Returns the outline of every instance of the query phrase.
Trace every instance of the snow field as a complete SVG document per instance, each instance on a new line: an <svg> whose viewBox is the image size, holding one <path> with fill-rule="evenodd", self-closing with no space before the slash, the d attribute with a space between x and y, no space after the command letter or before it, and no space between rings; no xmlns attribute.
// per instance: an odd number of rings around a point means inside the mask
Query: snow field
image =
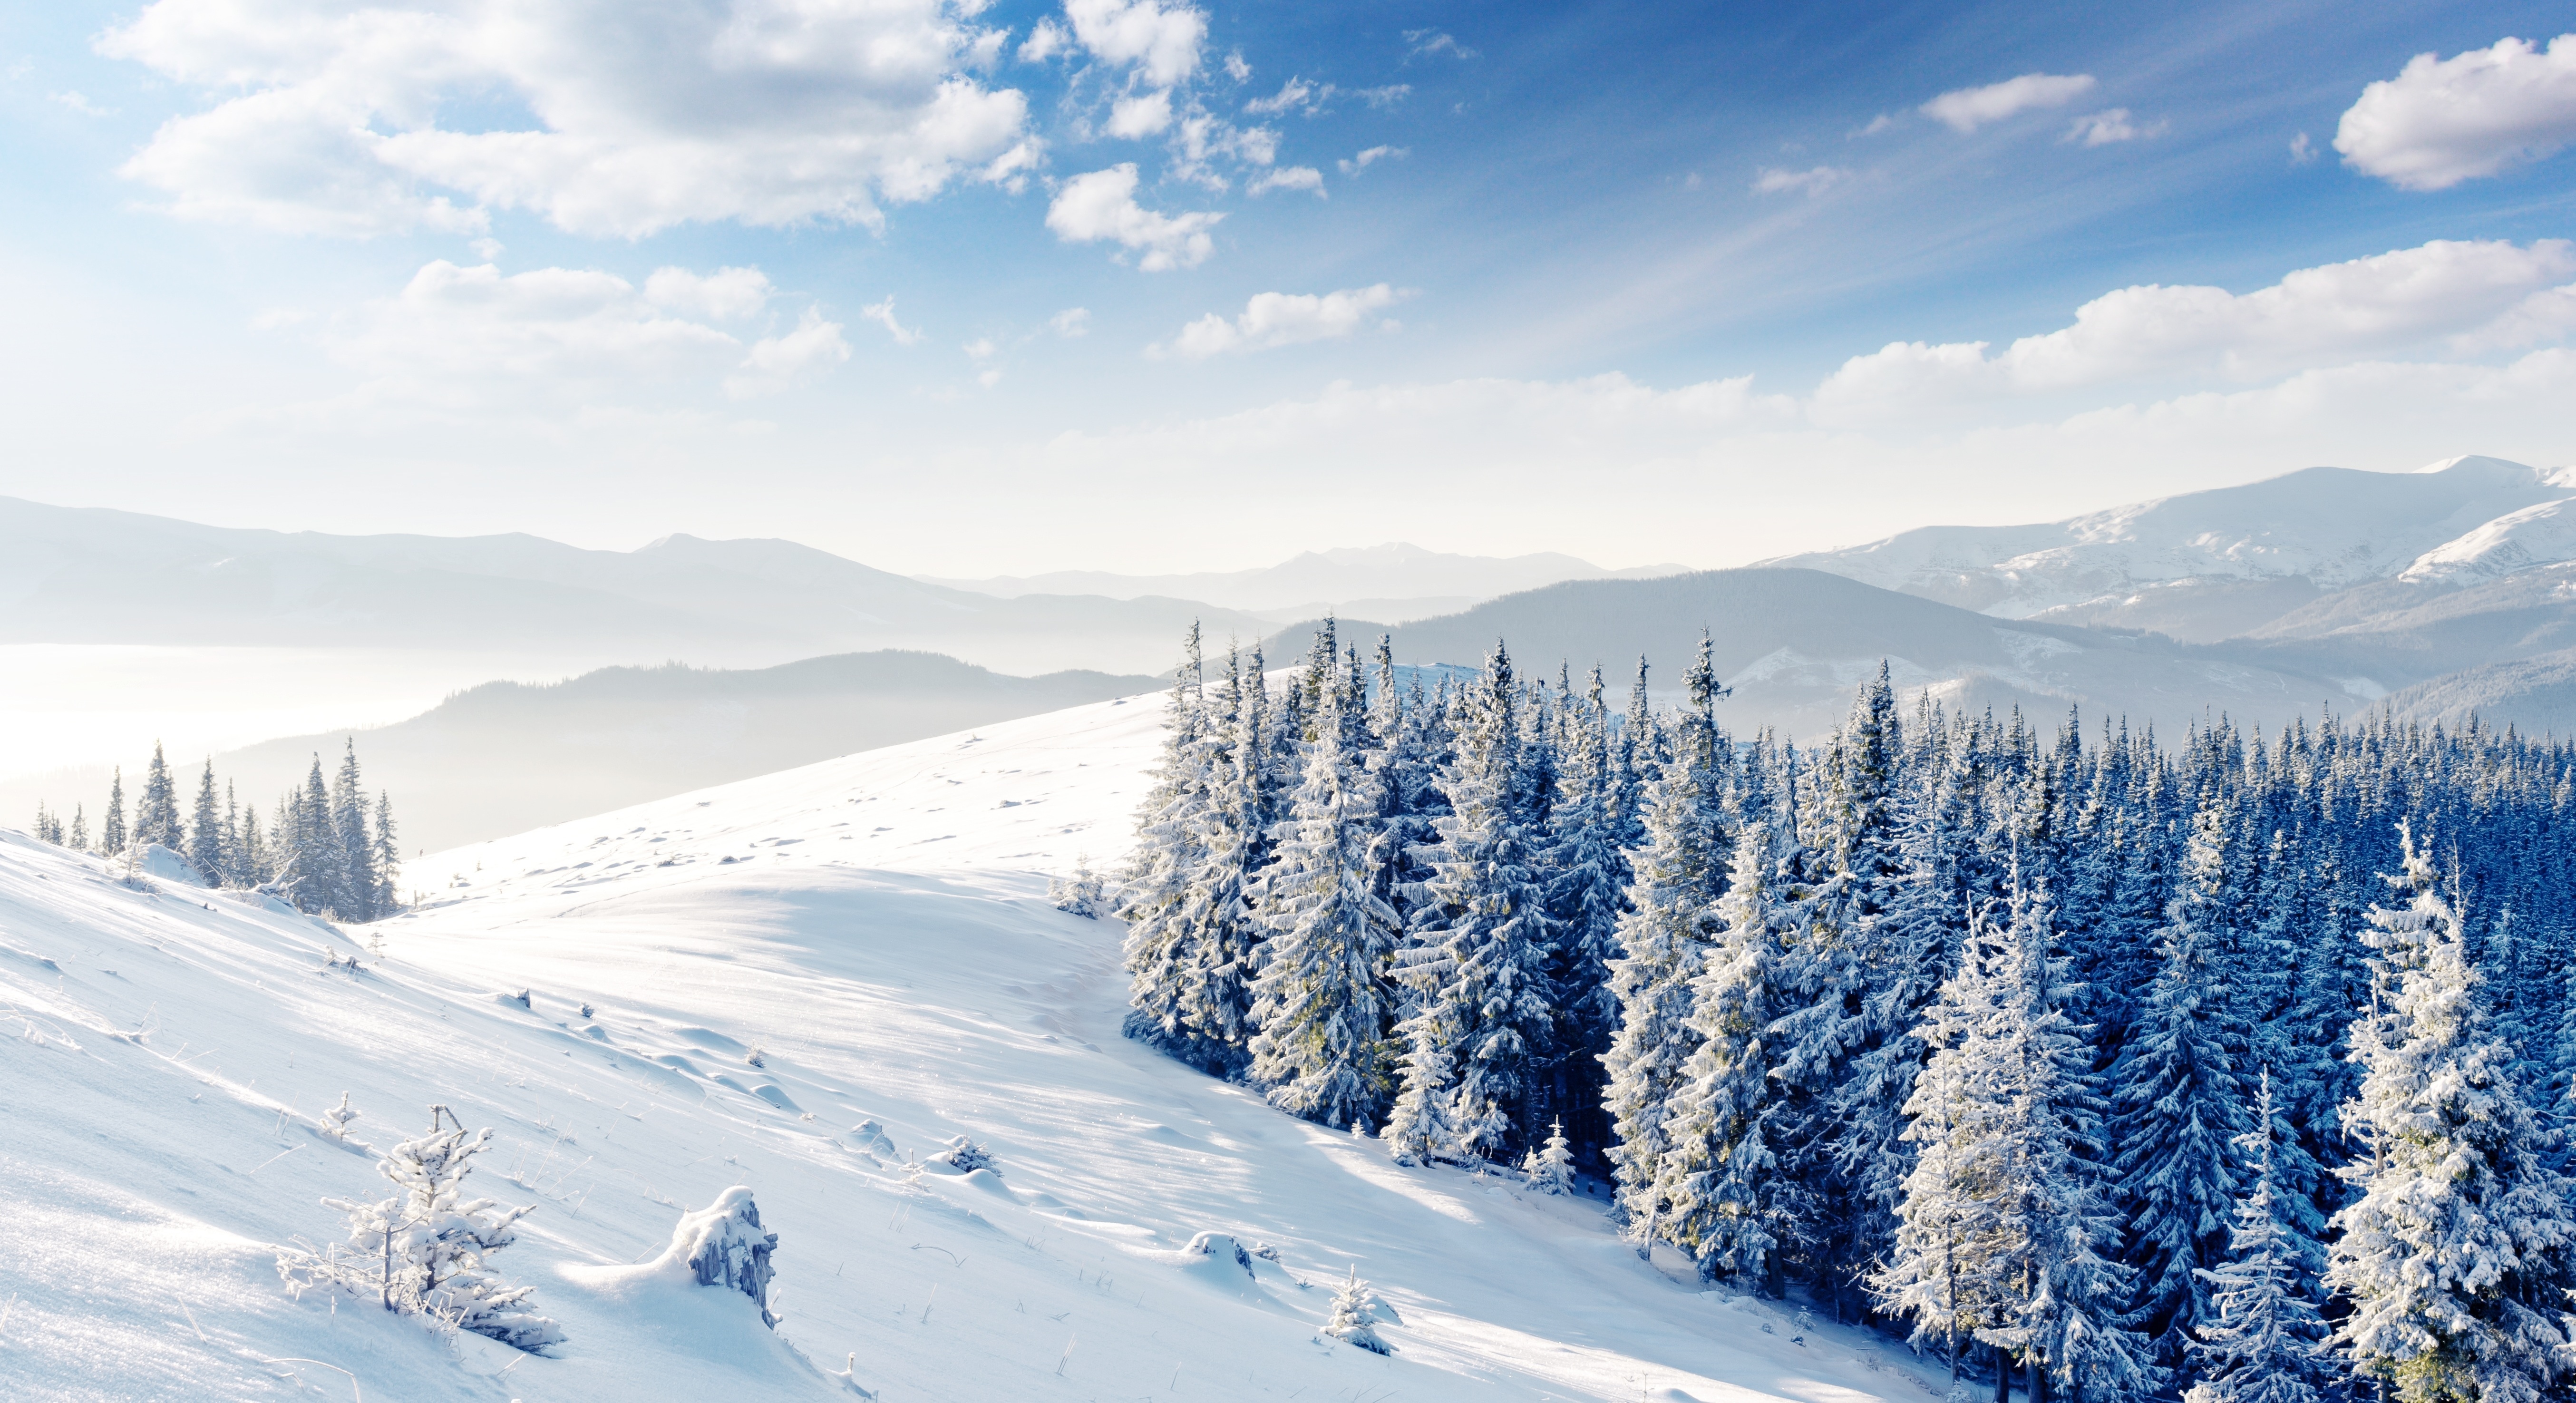
<svg viewBox="0 0 2576 1403"><path fill-rule="evenodd" d="M885 1399L1888 1399L1936 1396L1932 1373L1861 1333L1796 1321L1796 1308L1698 1291L1637 1260L1589 1202L1525 1194L1509 1179L1394 1167L1381 1144L1311 1126L1120 1038L1119 925L1062 915L1043 902L1044 874L1117 859L1161 717L1153 696L868 753L432 857L404 877L435 896L413 915L351 931L167 882L131 891L92 860L0 833L0 1303L0 1395L34 1398L692 1399L851 1396L837 1371ZM349 1140L384 1146L425 1126L431 1101L498 1133L469 1187L537 1210L494 1264L570 1335L550 1360L387 1317L370 1302L286 1295L271 1244L335 1233L321 1196L382 1197L368 1154L327 1137L316 1118L346 1090L361 1113ZM744 1184L778 1239L773 1333L747 1299L655 1269L681 1216ZM1318 1334L1352 1266L1394 1308L1385 1359ZM996 1168L959 1176L925 1160L962 1134L991 1150ZM357 974L324 960L382 940Z"/></svg>

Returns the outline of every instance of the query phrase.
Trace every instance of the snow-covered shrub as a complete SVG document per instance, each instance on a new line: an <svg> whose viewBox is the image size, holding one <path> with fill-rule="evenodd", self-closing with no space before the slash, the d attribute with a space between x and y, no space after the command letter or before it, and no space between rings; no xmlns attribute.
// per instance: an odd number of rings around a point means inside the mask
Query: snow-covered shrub
<svg viewBox="0 0 2576 1403"><path fill-rule="evenodd" d="M999 1173L996 1161L987 1149L963 1134L949 1139L947 1149L928 1157L932 1162L944 1164L960 1174L970 1173L979 1169L989 1169Z"/></svg>
<svg viewBox="0 0 2576 1403"><path fill-rule="evenodd" d="M749 1066L756 1069L765 1068L765 1050L756 1045L747 1050L744 1055L744 1062Z"/></svg>
<svg viewBox="0 0 2576 1403"><path fill-rule="evenodd" d="M1376 1301L1368 1283L1357 1277L1355 1264L1344 1286L1337 1293L1331 1305L1331 1314L1322 1332L1357 1347L1382 1355L1392 1354L1392 1348L1375 1329Z"/></svg>
<svg viewBox="0 0 2576 1403"><path fill-rule="evenodd" d="M349 1124L362 1115L350 1105L348 1093L344 1091L340 1104L334 1108L326 1109L318 1119L325 1133L330 1135L335 1141L344 1141Z"/></svg>
<svg viewBox="0 0 2576 1403"><path fill-rule="evenodd" d="M1522 1166L1528 1186L1534 1191L1554 1195L1565 1195L1574 1192L1573 1158L1569 1145L1562 1133L1561 1120L1551 1124L1551 1135L1542 1148L1530 1152Z"/></svg>
<svg viewBox="0 0 2576 1403"><path fill-rule="evenodd" d="M347 1240L317 1250L287 1249L279 1252L278 1269L291 1292L334 1287L359 1297L374 1296L388 1312L421 1315L535 1353L566 1338L557 1323L523 1307L534 1288L505 1286L486 1265L486 1258L515 1241L515 1224L534 1207L502 1208L494 1200L466 1198L461 1187L474 1157L489 1146L490 1129L469 1135L444 1106L434 1106L430 1132L400 1144L378 1162L378 1171L398 1187L394 1197L370 1202L326 1198L322 1203L347 1213ZM442 1115L453 1128L438 1129Z"/></svg>
<svg viewBox="0 0 2576 1403"><path fill-rule="evenodd" d="M685 1262L699 1285L721 1287L742 1292L758 1306L764 1324L774 1328L778 1322L767 1306L767 1293L775 1272L770 1261L777 1244L777 1234L763 1231L752 1189L740 1185L726 1189L709 1208L683 1215L666 1258Z"/></svg>
<svg viewBox="0 0 2576 1403"><path fill-rule="evenodd" d="M1096 920L1107 906L1104 880L1089 868L1087 856L1078 857L1075 870L1070 878L1050 878L1047 899L1057 910Z"/></svg>

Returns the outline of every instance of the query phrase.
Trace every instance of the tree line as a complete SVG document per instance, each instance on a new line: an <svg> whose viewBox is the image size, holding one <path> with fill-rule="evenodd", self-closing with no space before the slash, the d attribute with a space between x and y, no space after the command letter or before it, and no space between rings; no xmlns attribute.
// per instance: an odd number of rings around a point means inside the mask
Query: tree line
<svg viewBox="0 0 2576 1403"><path fill-rule="evenodd" d="M1631 1243L1680 1253L1704 1275L1899 1329L1968 1374L2045 1396L2299 1403L2377 1383L2409 1403L2550 1398L2569 1364L2576 1233L2561 1123L2576 1063L2576 747L2473 724L2458 730L2327 716L2264 737L2212 716L2169 744L2143 731L1900 704L1886 668L1859 686L1848 721L1817 745L1727 733L1709 644L1685 672L1680 705L1650 706L1643 662L1620 710L1601 679L1525 682L1499 643L1480 675L1436 682L1340 648L1328 621L1304 665L1273 686L1257 648L1210 670L1192 630L1117 911L1128 922L1129 1034L1317 1122L1382 1134L1400 1163L1512 1164L1559 1120Z"/></svg>
<svg viewBox="0 0 2576 1403"><path fill-rule="evenodd" d="M183 806L181 788L158 742L129 820L120 766L112 775L110 794L94 834L80 804L69 820L41 803L31 832L44 841L114 859L135 858L156 844L187 860L211 885L267 889L305 912L352 923L376 920L398 911L399 848L389 793L366 794L352 739L334 775L327 779L317 752L305 782L278 797L265 824L256 803L242 804L229 781L219 782L209 759L203 768L193 803Z"/></svg>

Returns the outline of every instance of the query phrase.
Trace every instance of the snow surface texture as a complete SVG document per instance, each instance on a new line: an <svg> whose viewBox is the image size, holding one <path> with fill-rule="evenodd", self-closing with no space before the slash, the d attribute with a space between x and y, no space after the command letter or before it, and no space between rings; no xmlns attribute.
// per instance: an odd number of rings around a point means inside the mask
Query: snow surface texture
<svg viewBox="0 0 2576 1403"><path fill-rule="evenodd" d="M1615 1239L1594 1201L1523 1193L1515 1177L1393 1167L1382 1144L1311 1126L1120 1038L1119 926L1052 910L1044 874L1118 859L1161 705L1149 696L902 746L434 857L411 875L444 893L436 908L352 932L197 889L129 889L89 859L0 833L0 1397L661 1400L849 1396L854 1384L889 1400L1268 1398L1858 1400L1937 1397L1904 1350L1850 1330L1789 1328L1795 1311L1664 1277ZM278 1285L273 1246L334 1230L321 1198L376 1190L368 1145L413 1133L434 1101L497 1133L470 1190L537 1209L493 1265L568 1333L549 1359ZM757 1192L776 1330L740 1291L699 1286L685 1259L738 1186ZM1384 1358L1321 1333L1354 1267L1383 1303ZM920 1163L962 1134L991 1154L990 1166L944 1175ZM339 1143L319 1119L347 1091L360 1115Z"/></svg>

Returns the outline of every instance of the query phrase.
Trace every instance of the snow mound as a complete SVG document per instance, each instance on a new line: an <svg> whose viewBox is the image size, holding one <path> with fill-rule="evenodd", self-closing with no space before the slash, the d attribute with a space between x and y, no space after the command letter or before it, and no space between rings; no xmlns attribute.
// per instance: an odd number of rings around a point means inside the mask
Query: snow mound
<svg viewBox="0 0 2576 1403"><path fill-rule="evenodd" d="M197 866L183 855L157 843L146 846L135 863L136 874L150 879L199 888L206 888L210 884Z"/></svg>

